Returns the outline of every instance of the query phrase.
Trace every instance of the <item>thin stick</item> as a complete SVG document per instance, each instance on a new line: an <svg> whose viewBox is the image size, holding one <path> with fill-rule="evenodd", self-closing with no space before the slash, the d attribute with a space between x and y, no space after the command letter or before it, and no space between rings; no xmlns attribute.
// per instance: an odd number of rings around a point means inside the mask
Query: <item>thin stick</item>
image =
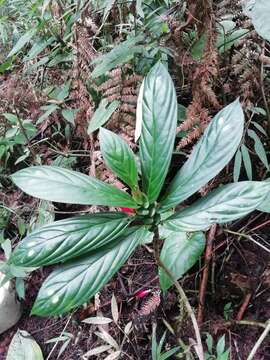
<svg viewBox="0 0 270 360"><path fill-rule="evenodd" d="M217 227L216 225L212 225L208 234L207 239L205 255L205 266L203 271L202 280L200 286L199 295L199 299L198 314L197 319L199 326L201 326L203 322L204 316L204 308L206 292L209 274L209 267L213 252L213 245Z"/></svg>
<svg viewBox="0 0 270 360"><path fill-rule="evenodd" d="M194 313L187 297L183 289L177 280L176 280L171 272L164 264L160 259L159 252L159 234L158 229L156 226L154 232L155 233L153 242L155 257L157 263L164 271L170 279L176 288L184 304L191 319L195 333L197 344L195 348L198 356L200 360L204 360L204 355L202 343L200 333L199 327Z"/></svg>
<svg viewBox="0 0 270 360"><path fill-rule="evenodd" d="M270 318L267 322L267 325L265 329L255 344L248 357L247 360L252 360L254 357L257 351L266 337L270 331Z"/></svg>
<svg viewBox="0 0 270 360"><path fill-rule="evenodd" d="M60 339L62 335L65 331L73 315L74 311L73 311L70 316L69 316L67 321L59 337ZM59 341L58 339L55 343L48 356L46 359L47 360L49 360L52 354L57 346L59 342Z"/></svg>
<svg viewBox="0 0 270 360"><path fill-rule="evenodd" d="M245 234L233 231L226 229L224 229L224 231L231 234L238 235L240 237L246 238L247 239L253 242L260 247L269 253L270 253L270 249L269 249L263 245L261 244L253 238L252 237Z"/></svg>

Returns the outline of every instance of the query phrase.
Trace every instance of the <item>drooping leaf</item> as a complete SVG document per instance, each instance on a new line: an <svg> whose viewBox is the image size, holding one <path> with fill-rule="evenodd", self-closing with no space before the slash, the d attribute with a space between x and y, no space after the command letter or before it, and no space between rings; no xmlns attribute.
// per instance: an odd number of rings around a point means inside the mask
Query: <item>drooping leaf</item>
<svg viewBox="0 0 270 360"><path fill-rule="evenodd" d="M251 122L263 135L268 136L265 130L261 125L254 121Z"/></svg>
<svg viewBox="0 0 270 360"><path fill-rule="evenodd" d="M241 169L242 159L241 151L239 150L238 150L235 157L234 164L233 176L234 182L237 182L239 179Z"/></svg>
<svg viewBox="0 0 270 360"><path fill-rule="evenodd" d="M74 122L76 114L79 110L77 109L63 109L62 112L62 114L66 121L68 122L74 126L75 126L75 120Z"/></svg>
<svg viewBox="0 0 270 360"><path fill-rule="evenodd" d="M161 260L164 264L171 272L176 280L177 280L184 274L197 262L203 251L205 246L205 237L202 232L198 232L190 234L183 232L172 232L165 240L160 256ZM161 287L163 291L167 290L173 284L171 280L162 268L159 268L159 274Z"/></svg>
<svg viewBox="0 0 270 360"><path fill-rule="evenodd" d="M118 107L120 103L117 99L113 101L108 105L108 101L105 99L100 102L99 107L98 107L90 120L88 128L88 134L90 134L98 129L102 126L107 122Z"/></svg>
<svg viewBox="0 0 270 360"><path fill-rule="evenodd" d="M252 165L248 149L245 144L242 144L241 147L241 152L244 165L247 175L248 178L251 182L252 178Z"/></svg>
<svg viewBox="0 0 270 360"><path fill-rule="evenodd" d="M94 250L105 245L121 235L121 233L129 224L129 217L122 213L98 213L70 218L45 225L33 232L20 242L13 252L10 260L13 264L26 267L33 266L33 267L47 265L66 261Z"/></svg>
<svg viewBox="0 0 270 360"><path fill-rule="evenodd" d="M270 12L269 1L267 0L247 0L245 6L245 11L247 14L251 19L257 33L261 36L266 40L270 41L270 22L269 24Z"/></svg>
<svg viewBox="0 0 270 360"><path fill-rule="evenodd" d="M65 265L53 271L43 284L40 290L31 313L41 316L45 316L62 314L84 303L97 293L118 270L141 242L147 231L144 227L134 227L127 230L127 232L114 242L105 247L98 252L94 252L78 260Z"/></svg>
<svg viewBox="0 0 270 360"><path fill-rule="evenodd" d="M142 129L140 139L140 155L142 171L143 191L148 197L150 203L153 203L158 197L166 176L170 164L174 143L177 121L177 101L173 82L165 66L158 62L151 70L144 81L142 105Z"/></svg>
<svg viewBox="0 0 270 360"><path fill-rule="evenodd" d="M81 173L55 166L35 166L20 170L11 176L13 182L25 192L29 195L50 201L77 204L85 204L115 206L134 208L137 208L137 205L130 195L120 190L93 177L82 174Z"/></svg>
<svg viewBox="0 0 270 360"><path fill-rule="evenodd" d="M178 231L191 231L204 230L208 228L213 224L218 223L227 223L237 219L246 215L257 208L262 202L270 190L270 182L264 181L259 182L253 181L246 181L227 185L226 185L212 191L209 195L199 200L187 208L174 214L164 222L164 226L171 230Z"/></svg>
<svg viewBox="0 0 270 360"><path fill-rule="evenodd" d="M99 137L100 139L100 146L102 155L107 166L109 168L122 180L132 189L136 189L138 186L138 173L136 164L136 160L134 154L126 142L122 138L110 131L103 128L101 128Z"/></svg>
<svg viewBox="0 0 270 360"><path fill-rule="evenodd" d="M220 172L227 164L231 159L237 149L242 137L244 122L244 115L239 100L236 100L218 113L208 126L203 136L193 150L189 158L184 165L178 172L172 182L167 192L161 202L161 210L164 211L179 204L197 191Z"/></svg>
<svg viewBox="0 0 270 360"><path fill-rule="evenodd" d="M7 57L11 57L20 51L32 38L35 34L37 30L36 28L32 28L32 29L28 31L20 37L20 38L12 49L9 53Z"/></svg>
<svg viewBox="0 0 270 360"><path fill-rule="evenodd" d="M29 61L36 57L48 46L55 40L55 37L51 37L48 39L42 39L42 38L35 42L30 50L24 58L23 60L25 61Z"/></svg>
<svg viewBox="0 0 270 360"><path fill-rule="evenodd" d="M266 152L262 143L259 137L254 130L250 130L249 128L248 133L249 137L253 139L254 141L254 149L259 158L265 166L267 170L269 170L269 166L267 157Z"/></svg>
<svg viewBox="0 0 270 360"><path fill-rule="evenodd" d="M9 347L7 355L6 360L44 360L41 350L39 346L36 342L31 336L28 332L21 330L17 330L16 334L13 337Z"/></svg>

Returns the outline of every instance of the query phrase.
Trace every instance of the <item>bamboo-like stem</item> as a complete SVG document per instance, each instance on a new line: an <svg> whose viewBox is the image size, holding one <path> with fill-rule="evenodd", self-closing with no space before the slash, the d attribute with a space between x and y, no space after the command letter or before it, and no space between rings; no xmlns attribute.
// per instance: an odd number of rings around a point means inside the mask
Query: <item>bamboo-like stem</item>
<svg viewBox="0 0 270 360"><path fill-rule="evenodd" d="M197 344L195 348L199 359L204 360L204 354L199 327L194 313L187 297L183 289L177 280L176 280L171 272L164 264L161 260L159 254L159 233L157 225L154 230L154 238L153 242L155 258L157 263L159 267L163 269L174 285L178 292L191 319L193 326L197 342Z"/></svg>

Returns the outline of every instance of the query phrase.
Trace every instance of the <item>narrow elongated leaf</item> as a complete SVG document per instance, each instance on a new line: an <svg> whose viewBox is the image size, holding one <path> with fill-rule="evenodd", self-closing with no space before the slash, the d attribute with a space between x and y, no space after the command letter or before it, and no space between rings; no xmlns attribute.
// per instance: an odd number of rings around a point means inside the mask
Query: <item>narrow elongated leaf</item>
<svg viewBox="0 0 270 360"><path fill-rule="evenodd" d="M197 261L201 255L204 249L205 245L205 237L202 232L198 232L190 234L183 232L172 232L165 240L160 256L161 260L164 264L171 272L176 280L177 280L191 268ZM162 268L159 268L159 274L161 287L163 291L167 290L173 284L171 280Z"/></svg>
<svg viewBox="0 0 270 360"><path fill-rule="evenodd" d="M115 174L117 176L133 189L136 189L138 186L138 175L135 157L134 154L130 148L127 143L118 136L112 132L101 127L99 136L100 142L101 152L106 164Z"/></svg>
<svg viewBox="0 0 270 360"><path fill-rule="evenodd" d="M121 233L129 224L128 217L124 213L100 213L75 217L55 222L44 226L33 232L20 242L12 254L11 263L21 266L42 266L62 262L94 250L112 241L117 237L119 237Z"/></svg>
<svg viewBox="0 0 270 360"><path fill-rule="evenodd" d="M12 340L9 347L7 355L6 360L44 360L41 350L39 346L36 342L31 336L30 334L25 331L21 330L17 330L17 331Z"/></svg>
<svg viewBox="0 0 270 360"><path fill-rule="evenodd" d="M248 149L245 145L246 144L242 144L241 147L242 158L243 160L244 165L247 175L248 178L251 182L252 178L252 165Z"/></svg>
<svg viewBox="0 0 270 360"><path fill-rule="evenodd" d="M31 39L35 34L36 32L36 28L34 28L28 31L23 35L20 38L10 52L7 57L10 57L14 55L20 51Z"/></svg>
<svg viewBox="0 0 270 360"><path fill-rule="evenodd" d="M239 100L236 100L218 113L208 126L204 134L192 152L189 158L182 168L178 171L161 203L161 208L163 212L179 204L197 191L220 172L227 164L231 159L237 149L242 137L244 122L244 115Z"/></svg>
<svg viewBox="0 0 270 360"><path fill-rule="evenodd" d="M248 130L248 134L254 141L254 149L256 153L260 159L267 169L268 170L269 170L269 166L267 156L263 145L259 137L254 130Z"/></svg>
<svg viewBox="0 0 270 360"><path fill-rule="evenodd" d="M153 203L158 197L166 176L170 163L174 144L177 121L177 101L173 82L165 66L158 62L152 69L144 80L142 105L142 127L140 139L140 155L142 171L143 191L148 197L150 203Z"/></svg>
<svg viewBox="0 0 270 360"><path fill-rule="evenodd" d="M257 208L262 202L270 190L270 182L264 181L259 182L253 181L245 181L237 183L225 185L215 190L205 197L199 200L189 207L173 215L164 222L164 226L172 230L189 231L205 230L215 223L225 223L230 222L246 215Z"/></svg>
<svg viewBox="0 0 270 360"><path fill-rule="evenodd" d="M112 8L115 2L115 0L106 0L105 3L106 5L103 16L103 21L105 21L110 12L110 11Z"/></svg>
<svg viewBox="0 0 270 360"><path fill-rule="evenodd" d="M93 116L90 120L88 128L88 134L90 134L95 131L102 126L107 122L118 107L120 103L117 99L108 104L108 101L105 99L100 102L100 103Z"/></svg>
<svg viewBox="0 0 270 360"><path fill-rule="evenodd" d="M41 288L31 313L41 316L45 316L62 314L84 303L97 293L118 270L121 267L147 234L147 230L143 227L134 227L127 230L126 234L122 236L115 242L110 244L99 251L88 255L83 258L61 267L56 270L46 279Z"/></svg>
<svg viewBox="0 0 270 360"><path fill-rule="evenodd" d="M11 176L13 182L25 192L30 195L39 198L56 202L99 205L116 206L133 208L137 208L137 205L130 195L120 190L93 177L82 174L81 173L55 166L34 166L18 171Z"/></svg>
<svg viewBox="0 0 270 360"><path fill-rule="evenodd" d="M235 157L234 164L233 176L234 182L237 182L239 179L241 169L242 159L242 155L240 150L238 150Z"/></svg>

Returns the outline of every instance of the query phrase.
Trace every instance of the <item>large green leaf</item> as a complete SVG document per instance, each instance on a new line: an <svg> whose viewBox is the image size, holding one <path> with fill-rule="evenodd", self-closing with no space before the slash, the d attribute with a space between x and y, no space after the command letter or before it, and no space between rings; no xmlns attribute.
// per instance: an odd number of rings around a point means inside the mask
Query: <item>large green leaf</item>
<svg viewBox="0 0 270 360"><path fill-rule="evenodd" d="M199 232L188 234L184 232L171 232L169 236L165 240L160 256L161 260L164 264L171 272L175 280L177 280L191 268L197 261L201 255L204 249L205 245L205 237L203 233ZM167 290L173 284L171 280L162 268L159 269L160 284L163 291Z"/></svg>
<svg viewBox="0 0 270 360"><path fill-rule="evenodd" d="M112 132L101 127L99 136L100 140L100 145L102 154L106 164L112 171L132 189L136 189L138 186L138 175L135 157L134 154L130 148L127 143L118 136Z"/></svg>
<svg viewBox="0 0 270 360"><path fill-rule="evenodd" d="M110 242L120 235L122 231L126 228L129 223L128 218L124 213L99 213L81 216L58 221L46 225L33 232L20 242L14 251L10 260L13 264L21 266L40 266L52 264L65 261L72 258L79 256L96 249Z"/></svg>
<svg viewBox="0 0 270 360"><path fill-rule="evenodd" d="M144 81L143 96L141 105L142 123L140 142L140 155L142 171L143 189L144 193L148 196L149 202L152 203L157 199L164 182L170 163L174 144L177 121L177 103L174 85L170 76L164 65L157 63L151 70Z"/></svg>
<svg viewBox="0 0 270 360"><path fill-rule="evenodd" d="M204 134L192 152L189 158L176 175L168 189L167 193L161 201L161 210L164 211L179 204L197 191L221 171L232 158L237 149L242 137L244 122L244 115L239 100L236 100L218 113L211 122L207 128Z"/></svg>
<svg viewBox="0 0 270 360"><path fill-rule="evenodd" d="M41 360L45 359L43 357L42 352L39 346L29 333L23 330L17 330L17 331L13 337L11 342L9 346L8 353L7 352L6 360Z"/></svg>
<svg viewBox="0 0 270 360"><path fill-rule="evenodd" d="M244 2L243 2L245 7L245 11L248 16L250 16L251 19L256 31L257 31L260 36L269 41L270 41L270 24L269 20L270 16L270 11L269 0L248 0Z"/></svg>
<svg viewBox="0 0 270 360"><path fill-rule="evenodd" d="M256 209L263 212L270 213L270 190L267 195L264 199L259 205ZM265 180L265 181L270 183L270 179L269 179Z"/></svg>
<svg viewBox="0 0 270 360"><path fill-rule="evenodd" d="M169 218L164 222L164 226L175 231L191 231L204 230L208 228L213 224L218 223L225 223L230 222L246 215L257 208L262 202L270 190L270 182L265 181L260 182L250 181L246 181L237 183L225 185L215 190L205 197L196 202L182 211L176 213Z"/></svg>
<svg viewBox="0 0 270 360"><path fill-rule="evenodd" d="M41 288L31 313L41 316L57 315L62 314L86 302L100 290L126 261L147 234L146 228L142 227L134 227L127 230L125 235L95 253L90 254L76 261L58 268L46 279Z"/></svg>
<svg viewBox="0 0 270 360"><path fill-rule="evenodd" d="M11 176L13 182L25 192L30 195L39 198L56 202L82 204L102 205L126 207L133 208L137 208L137 205L130 195L120 190L93 177L82 174L81 173L55 166L35 166L18 171Z"/></svg>

